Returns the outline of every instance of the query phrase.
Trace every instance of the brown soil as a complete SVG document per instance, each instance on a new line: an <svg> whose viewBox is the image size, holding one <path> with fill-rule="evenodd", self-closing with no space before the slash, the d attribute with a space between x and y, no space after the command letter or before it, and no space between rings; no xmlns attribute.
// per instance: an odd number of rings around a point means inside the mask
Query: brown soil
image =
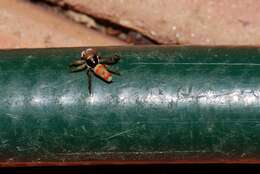
<svg viewBox="0 0 260 174"><path fill-rule="evenodd" d="M72 21L52 11L37 5L33 5L33 4L27 1L19 0L0 0L0 48L15 48L50 47L63 47L86 46L109 45L124 45L125 43L101 33L94 31Z"/></svg>
<svg viewBox="0 0 260 174"><path fill-rule="evenodd" d="M256 0L182 0L125 0L48 0L56 3L61 6L65 5L77 11L100 18L106 19L115 23L138 31L160 43L169 44L189 44L224 45L230 44L235 45L256 45L260 44L260 9L260 1Z"/></svg>

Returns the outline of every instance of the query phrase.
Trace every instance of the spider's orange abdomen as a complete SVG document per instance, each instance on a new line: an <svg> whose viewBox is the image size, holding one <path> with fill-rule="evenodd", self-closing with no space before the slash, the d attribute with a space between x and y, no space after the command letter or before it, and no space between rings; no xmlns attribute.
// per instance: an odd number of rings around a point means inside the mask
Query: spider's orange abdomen
<svg viewBox="0 0 260 174"><path fill-rule="evenodd" d="M108 71L105 66L106 65L100 64L99 64L95 66L94 71L95 74L104 80L108 82L111 82L112 81L112 77L110 72L108 72Z"/></svg>

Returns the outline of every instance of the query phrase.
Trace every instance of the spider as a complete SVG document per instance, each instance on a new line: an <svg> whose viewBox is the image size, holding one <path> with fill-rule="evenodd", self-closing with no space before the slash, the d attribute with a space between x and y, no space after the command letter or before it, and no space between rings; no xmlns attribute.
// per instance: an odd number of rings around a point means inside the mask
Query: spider
<svg viewBox="0 0 260 174"><path fill-rule="evenodd" d="M70 64L70 71L73 72L77 72L81 71L86 70L88 79L88 89L90 96L92 93L92 81L91 72L95 74L95 75L103 80L108 83L111 83L112 81L112 77L111 73L115 74L120 75L120 73L115 71L110 70L108 67L110 65L116 64L120 59L120 57L116 55L112 56L114 57L105 58L101 58L101 57L97 55L97 51L96 50L92 48L90 48L83 50L81 53L81 59L75 61Z"/></svg>

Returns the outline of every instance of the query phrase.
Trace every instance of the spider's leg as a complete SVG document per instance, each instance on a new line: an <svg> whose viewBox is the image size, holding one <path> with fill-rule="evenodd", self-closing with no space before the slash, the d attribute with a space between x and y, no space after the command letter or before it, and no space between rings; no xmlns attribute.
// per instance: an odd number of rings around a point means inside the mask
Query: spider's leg
<svg viewBox="0 0 260 174"><path fill-rule="evenodd" d="M110 68L111 66L103 64L107 70L109 72L116 75L121 75L117 67L116 69L114 68Z"/></svg>
<svg viewBox="0 0 260 174"><path fill-rule="evenodd" d="M70 68L70 72L76 72L81 71L87 68L87 65L85 64L81 64L83 65L75 66L74 66Z"/></svg>
<svg viewBox="0 0 260 174"><path fill-rule="evenodd" d="M84 64L86 62L83 60L77 60L73 62L69 65L70 67L77 66Z"/></svg>
<svg viewBox="0 0 260 174"><path fill-rule="evenodd" d="M87 69L88 85L88 90L90 95L92 95L92 79L91 70L89 69Z"/></svg>
<svg viewBox="0 0 260 174"><path fill-rule="evenodd" d="M118 69L114 69L108 68L106 65L107 70L111 73L117 75L121 75Z"/></svg>
<svg viewBox="0 0 260 174"><path fill-rule="evenodd" d="M99 61L100 64L104 64L111 65L116 64L120 59L121 58L117 55L112 56L114 57L104 58L100 58Z"/></svg>

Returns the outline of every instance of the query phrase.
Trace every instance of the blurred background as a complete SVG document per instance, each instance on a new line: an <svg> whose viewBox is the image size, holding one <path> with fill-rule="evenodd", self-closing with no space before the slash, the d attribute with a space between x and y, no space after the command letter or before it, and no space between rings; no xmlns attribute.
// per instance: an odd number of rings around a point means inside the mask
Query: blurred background
<svg viewBox="0 0 260 174"><path fill-rule="evenodd" d="M211 45L258 45L260 41L260 1L256 0L0 0L0 48L4 49L11 48L54 47L97 46L114 45L166 44L172 44L181 45L188 44Z"/></svg>

